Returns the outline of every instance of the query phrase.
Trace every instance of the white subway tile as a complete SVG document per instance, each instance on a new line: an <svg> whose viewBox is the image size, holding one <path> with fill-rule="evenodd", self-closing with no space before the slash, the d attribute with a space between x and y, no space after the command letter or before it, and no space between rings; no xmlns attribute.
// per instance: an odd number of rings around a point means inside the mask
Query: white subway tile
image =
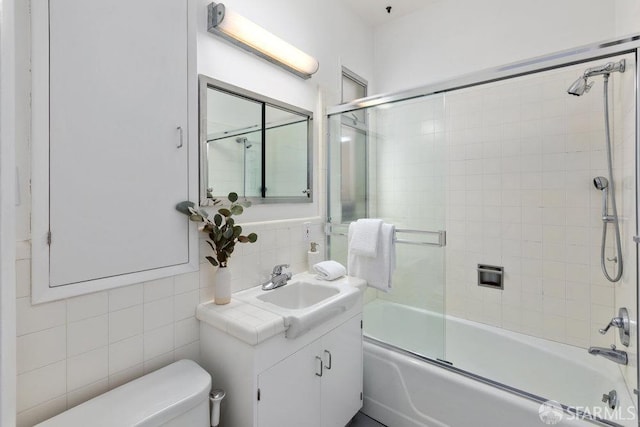
<svg viewBox="0 0 640 427"><path fill-rule="evenodd" d="M199 294L198 289L184 294L178 295L174 298L174 320L179 320L194 316L196 308L199 302Z"/></svg>
<svg viewBox="0 0 640 427"><path fill-rule="evenodd" d="M194 360L196 363L200 363L200 343L201 342L197 341L181 347L177 347L174 352L174 357L176 361L184 359Z"/></svg>
<svg viewBox="0 0 640 427"><path fill-rule="evenodd" d="M144 374L143 364L141 363L135 366L113 374L109 376L109 387L112 389L140 377Z"/></svg>
<svg viewBox="0 0 640 427"><path fill-rule="evenodd" d="M67 324L67 348L68 356L72 356L89 351L108 344L108 315L104 315L75 322Z"/></svg>
<svg viewBox="0 0 640 427"><path fill-rule="evenodd" d="M67 408L67 398L65 394L56 398L50 400L17 414L16 427L31 427L48 419L66 410Z"/></svg>
<svg viewBox="0 0 640 427"><path fill-rule="evenodd" d="M143 284L137 284L130 286L114 289L109 291L109 311L112 312L137 305L142 304L143 302Z"/></svg>
<svg viewBox="0 0 640 427"><path fill-rule="evenodd" d="M144 301L145 303L162 299L172 296L174 293L174 282L173 277L169 277L144 283Z"/></svg>
<svg viewBox="0 0 640 427"><path fill-rule="evenodd" d="M67 394L68 408L74 407L89 400L102 394L109 390L108 378L105 378L96 382L77 389L72 391Z"/></svg>
<svg viewBox="0 0 640 427"><path fill-rule="evenodd" d="M170 324L151 331L145 332L144 337L144 360L147 361L161 355L173 350L174 348L174 323Z"/></svg>
<svg viewBox="0 0 640 427"><path fill-rule="evenodd" d="M136 306L113 312L109 314L109 342L112 343L143 333L143 305L138 305Z"/></svg>
<svg viewBox="0 0 640 427"><path fill-rule="evenodd" d="M566 274L566 267L565 263L561 262L551 261L543 261L543 277L546 279L550 279L565 280Z"/></svg>
<svg viewBox="0 0 640 427"><path fill-rule="evenodd" d="M193 272L189 273L180 275L174 277L174 294L180 294L192 291L198 290L199 286L199 272Z"/></svg>
<svg viewBox="0 0 640 427"><path fill-rule="evenodd" d="M144 331L155 329L173 322L174 320L174 298L166 298L163 299L144 304Z"/></svg>
<svg viewBox="0 0 640 427"><path fill-rule="evenodd" d="M67 390L72 391L104 379L108 378L108 347L105 346L89 352L81 354L77 356L71 357L67 361Z"/></svg>
<svg viewBox="0 0 640 427"><path fill-rule="evenodd" d="M216 268L211 265L207 260L205 263L200 265L199 276L199 286L202 290L202 288L208 288L214 285L213 284Z"/></svg>
<svg viewBox="0 0 640 427"><path fill-rule="evenodd" d="M143 335L136 335L136 336L119 341L110 345L109 348L109 367L108 371L110 376L122 371L135 367L143 362Z"/></svg>
<svg viewBox="0 0 640 427"><path fill-rule="evenodd" d="M147 374L154 371L166 366L174 362L175 360L175 356L173 350L168 352L160 355L148 360L144 361L144 373Z"/></svg>
<svg viewBox="0 0 640 427"><path fill-rule="evenodd" d="M67 300L67 322L73 322L108 313L108 293L104 290L103 292L99 292L72 298Z"/></svg>
<svg viewBox="0 0 640 427"><path fill-rule="evenodd" d="M195 317L191 317L175 322L175 347L180 347L189 344L198 340L199 338L199 321Z"/></svg>
<svg viewBox="0 0 640 427"><path fill-rule="evenodd" d="M65 395L67 388L66 374L67 361L63 360L19 375L17 377L17 384L16 407L18 413L34 407L56 398Z"/></svg>
<svg viewBox="0 0 640 427"><path fill-rule="evenodd" d="M17 352L16 357L18 374L42 367L66 359L67 354L66 335L66 329L64 325L29 334L23 335L17 338Z"/></svg>
<svg viewBox="0 0 640 427"><path fill-rule="evenodd" d="M591 287L591 300L599 305L606 306L613 308L615 307L615 288L599 286L595 285Z"/></svg>
<svg viewBox="0 0 640 427"><path fill-rule="evenodd" d="M24 297L16 299L17 321L17 336L40 331L57 326L62 325L66 322L66 301L64 300L32 305L29 297Z"/></svg>

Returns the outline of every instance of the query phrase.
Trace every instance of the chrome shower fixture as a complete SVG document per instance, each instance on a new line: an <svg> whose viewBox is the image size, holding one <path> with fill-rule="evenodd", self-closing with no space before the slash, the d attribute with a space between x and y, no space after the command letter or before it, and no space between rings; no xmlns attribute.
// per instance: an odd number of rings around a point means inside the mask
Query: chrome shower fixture
<svg viewBox="0 0 640 427"><path fill-rule="evenodd" d="M625 72L625 59L615 62L608 62L603 65L589 68L571 85L567 91L571 95L580 96L589 91L593 84L588 82L588 78L598 75L603 75L603 90L605 137L605 146L606 150L608 179L602 176L594 177L593 182L596 189L602 191L602 213L601 218L603 223L602 228L601 251L601 268L605 278L611 282L616 282L621 279L623 271L623 265L619 219L617 211L613 174L612 149L609 113L609 103L608 86L610 74L614 72ZM616 253L612 258L606 257L607 230L610 223L614 227L615 249ZM606 261L616 263L615 274L610 274ZM609 214L609 200L611 204L611 214Z"/></svg>
<svg viewBox="0 0 640 427"><path fill-rule="evenodd" d="M580 77L571 85L567 91L570 95L580 96L589 91L594 83L588 83L586 77Z"/></svg>
<svg viewBox="0 0 640 427"><path fill-rule="evenodd" d="M588 68L581 77L580 77L568 88L567 92L571 95L580 96L589 91L593 85L593 82L589 83L587 79L590 77L598 75L605 75L606 79L611 72L624 72L626 67L625 58L617 62L609 62L601 66Z"/></svg>
<svg viewBox="0 0 640 427"><path fill-rule="evenodd" d="M602 176L598 176L593 179L593 183L595 188L602 191L602 218L603 222L612 222L613 218L608 214L608 192L609 182L606 178Z"/></svg>
<svg viewBox="0 0 640 427"><path fill-rule="evenodd" d="M599 176L593 179L594 186L599 190L606 190L608 186L608 181L605 177Z"/></svg>
<svg viewBox="0 0 640 427"><path fill-rule="evenodd" d="M248 141L249 140L245 137L238 137L237 136L236 141L238 144L244 144L245 148L248 149L253 145Z"/></svg>

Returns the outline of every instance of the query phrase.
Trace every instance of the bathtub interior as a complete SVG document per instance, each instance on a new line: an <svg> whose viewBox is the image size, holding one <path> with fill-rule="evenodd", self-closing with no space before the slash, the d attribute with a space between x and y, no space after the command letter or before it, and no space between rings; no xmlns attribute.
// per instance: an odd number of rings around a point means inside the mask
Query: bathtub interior
<svg viewBox="0 0 640 427"><path fill-rule="evenodd" d="M431 359L427 339L421 349L413 343L420 342L429 332L432 322L437 335L442 331L441 322L445 322L444 353L440 359L444 359L454 367L490 380L528 393L547 400L554 400L570 407L604 408L601 395L615 389L620 397L620 407L628 408L634 406L634 399L630 396L620 371L615 365L604 359L592 356L583 349L490 326L450 316L443 318L438 314L379 299L368 303L364 309L365 335L378 340Z"/></svg>

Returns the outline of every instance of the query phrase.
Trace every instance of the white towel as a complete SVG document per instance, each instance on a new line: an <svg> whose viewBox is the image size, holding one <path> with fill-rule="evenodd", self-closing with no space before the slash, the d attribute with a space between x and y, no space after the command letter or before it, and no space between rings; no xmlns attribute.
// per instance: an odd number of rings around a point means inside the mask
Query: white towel
<svg viewBox="0 0 640 427"><path fill-rule="evenodd" d="M353 225L353 236L350 241L349 245L349 250L353 252L354 255L370 257L375 257L377 254L379 235L382 224L382 219L358 219L355 223L350 225L350 231Z"/></svg>
<svg viewBox="0 0 640 427"><path fill-rule="evenodd" d="M343 265L336 261L330 260L326 261L323 261L313 265L313 269L315 270L317 274L316 278L323 280L330 281L335 280L346 275L346 269Z"/></svg>
<svg viewBox="0 0 640 427"><path fill-rule="evenodd" d="M353 239L354 229L354 222L349 226L348 239L349 243L348 258L348 271L349 275L358 277L367 281L368 286L376 288L385 292L390 292L392 285L392 278L396 263L396 257L394 237L395 235L395 226L390 224L383 224L380 228L377 255L374 257L368 257L356 255L351 249L351 243Z"/></svg>

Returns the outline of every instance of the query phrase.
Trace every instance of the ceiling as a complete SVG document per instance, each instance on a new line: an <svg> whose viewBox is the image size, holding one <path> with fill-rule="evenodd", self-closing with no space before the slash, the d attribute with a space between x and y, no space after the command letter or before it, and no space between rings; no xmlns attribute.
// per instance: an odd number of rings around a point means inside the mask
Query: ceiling
<svg viewBox="0 0 640 427"><path fill-rule="evenodd" d="M368 24L374 26L382 24L388 21L410 13L423 8L438 0L343 0L347 5ZM387 13L386 6L392 6L391 13Z"/></svg>

